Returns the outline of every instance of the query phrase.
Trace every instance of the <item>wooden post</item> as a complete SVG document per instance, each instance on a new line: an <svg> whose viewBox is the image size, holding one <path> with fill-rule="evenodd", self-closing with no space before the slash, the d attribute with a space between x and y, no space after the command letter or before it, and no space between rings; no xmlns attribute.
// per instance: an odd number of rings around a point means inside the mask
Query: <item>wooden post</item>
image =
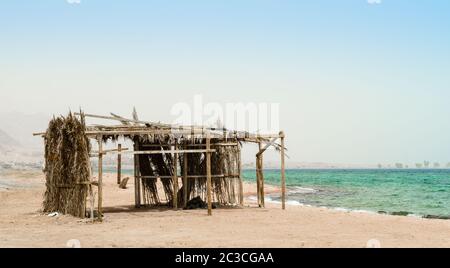
<svg viewBox="0 0 450 268"><path fill-rule="evenodd" d="M259 177L260 183L259 181L260 187L260 197L261 207L265 207L265 197L264 186L264 182L263 163L263 153L261 153L259 157ZM259 149L260 153L262 149L262 144L263 143L259 142Z"/></svg>
<svg viewBox="0 0 450 268"><path fill-rule="evenodd" d="M211 216L212 214L212 195L211 191L212 186L211 175L211 153L208 151L206 154L206 158L207 186L207 197L208 211L208 215ZM210 142L210 135L208 131L206 138L206 149L209 150L211 149Z"/></svg>
<svg viewBox="0 0 450 268"><path fill-rule="evenodd" d="M102 221L102 190L103 184L102 186L103 172L103 143L102 136L98 136L98 152L99 150L98 159L98 217L99 221Z"/></svg>
<svg viewBox="0 0 450 268"><path fill-rule="evenodd" d="M280 132L279 134L281 141L281 185L282 191L281 195L282 203L282 209L285 210L286 192L286 187L285 168L285 136L284 132Z"/></svg>
<svg viewBox="0 0 450 268"><path fill-rule="evenodd" d="M244 192L243 188L243 184L242 167L241 150L241 146L238 142L238 165L239 183L239 197L240 205L243 206L244 204L244 196L243 192Z"/></svg>
<svg viewBox="0 0 450 268"><path fill-rule="evenodd" d="M136 154L134 156L134 174L135 180L134 178L135 194L135 206L136 208L140 208L141 204L140 191L140 169L139 156L140 155ZM136 151L140 150L139 149L138 141L136 139L134 142L134 150Z"/></svg>
<svg viewBox="0 0 450 268"><path fill-rule="evenodd" d="M183 203L184 208L186 208L187 207L188 197L189 199L188 194L189 189L188 186L188 157L187 153L184 153L183 156L183 190L184 188L183 195L184 195L183 198L184 198Z"/></svg>
<svg viewBox="0 0 450 268"><path fill-rule="evenodd" d="M260 167L260 156L258 153L256 156L256 175L257 193L257 203L260 208L261 206L261 189ZM259 147L261 147L260 144L261 144L259 141Z"/></svg>
<svg viewBox="0 0 450 268"><path fill-rule="evenodd" d="M120 144L118 144L118 154L117 171L117 184L120 185L121 183L121 157L122 157L121 153L122 149L122 145Z"/></svg>
<svg viewBox="0 0 450 268"><path fill-rule="evenodd" d="M173 207L176 211L178 208L178 187L179 189L178 180L178 173L177 175L178 169L178 153L174 153L173 156ZM177 150L177 146L174 146L174 150Z"/></svg>

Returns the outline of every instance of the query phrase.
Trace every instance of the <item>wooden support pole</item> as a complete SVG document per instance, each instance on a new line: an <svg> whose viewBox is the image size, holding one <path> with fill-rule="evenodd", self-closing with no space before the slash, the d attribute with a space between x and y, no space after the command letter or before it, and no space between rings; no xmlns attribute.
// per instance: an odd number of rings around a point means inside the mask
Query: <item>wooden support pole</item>
<svg viewBox="0 0 450 268"><path fill-rule="evenodd" d="M257 154L256 157L256 175L257 197L257 201L258 207L261 207L261 189L260 166L260 155ZM259 147L261 143L259 141Z"/></svg>
<svg viewBox="0 0 450 268"><path fill-rule="evenodd" d="M176 211L178 208L178 191L179 187L178 182L178 159L178 153L174 153L173 156L173 207ZM175 145L174 147L175 151L177 148Z"/></svg>
<svg viewBox="0 0 450 268"><path fill-rule="evenodd" d="M189 189L188 184L188 156L185 152L183 155L183 195L183 207L186 208L189 196L188 198L188 193Z"/></svg>
<svg viewBox="0 0 450 268"><path fill-rule="evenodd" d="M136 208L140 208L141 204L140 191L140 170L139 155L135 154L134 157L134 174L135 198L135 206ZM139 150L139 148L138 141L135 141L134 148L134 150Z"/></svg>
<svg viewBox="0 0 450 268"><path fill-rule="evenodd" d="M282 191L281 195L282 203L282 209L285 210L286 194L286 186L285 167L285 136L284 132L280 132L281 144L281 185Z"/></svg>
<svg viewBox="0 0 450 268"><path fill-rule="evenodd" d="M117 159L118 159L117 166L117 184L120 185L121 181L121 176L122 176L121 172L122 166L121 159L122 161L121 157L122 145L120 144L118 144L118 151L119 153Z"/></svg>
<svg viewBox="0 0 450 268"><path fill-rule="evenodd" d="M241 151L241 146L242 145L238 144L238 165L239 183L239 201L241 206L245 205L244 204L244 196L243 191L244 193L243 184L242 168Z"/></svg>
<svg viewBox="0 0 450 268"><path fill-rule="evenodd" d="M93 181L93 173L91 163L92 162L88 161L89 175L89 181L91 184L89 185L88 186L88 191L90 202L90 218L93 223L94 221L94 214L95 204L93 188L92 183Z"/></svg>
<svg viewBox="0 0 450 268"><path fill-rule="evenodd" d="M263 163L263 154L262 152L259 156L259 162L260 160L259 166L259 170L260 188L260 199L261 203L260 205L261 207L265 207L265 197L264 186L264 182ZM260 141L259 145L260 153L262 150L262 144Z"/></svg>
<svg viewBox="0 0 450 268"><path fill-rule="evenodd" d="M98 149L99 153L98 160L98 217L99 221L102 221L102 195L102 190L103 186L102 182L103 176L103 151L102 153L103 147L103 141L101 136L99 136L98 139Z"/></svg>
<svg viewBox="0 0 450 268"><path fill-rule="evenodd" d="M206 154L206 163L207 183L207 197L208 211L208 215L211 216L212 214L212 195L211 191L212 191L211 171L211 152L209 152L210 148L210 135L208 131L206 138L206 148L208 151Z"/></svg>

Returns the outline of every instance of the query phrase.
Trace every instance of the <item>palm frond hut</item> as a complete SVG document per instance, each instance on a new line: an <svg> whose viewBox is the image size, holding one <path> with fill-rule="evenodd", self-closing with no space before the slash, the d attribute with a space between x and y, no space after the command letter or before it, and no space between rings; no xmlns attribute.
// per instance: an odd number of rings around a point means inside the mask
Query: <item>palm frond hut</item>
<svg viewBox="0 0 450 268"><path fill-rule="evenodd" d="M285 152L284 142L285 136L283 132L272 135L261 135L224 129L193 126L182 126L143 121L139 120L136 111L133 112L133 120L111 113L111 117L80 113L70 114L66 117L53 118L46 132L33 134L44 136L46 164L45 172L47 189L44 198L44 211L49 212L56 211L82 218L89 214L92 218L94 214L94 201L93 188L97 186L97 214L100 221L102 217L103 185L103 157L108 154L118 154L118 172L120 172L120 156L124 154L134 154L134 181L135 205L137 209L142 206L161 205L160 195L164 195L168 205L175 209L185 208L191 199L199 197L207 204L208 215L212 214L213 202L222 205L238 204L242 206L244 202L242 174L241 151L243 143L255 143L259 145L259 150L256 156L257 194L259 207L265 207L263 163L263 154L271 145L281 153L281 174L282 206L285 210L285 170L284 166ZM133 150L113 149L103 149L104 142L125 138L131 140L134 146ZM85 117L120 122L115 125L86 125ZM93 156L98 159L98 174L96 182L91 172L90 161ZM98 143L98 151L92 151L89 143L93 140ZM162 184L163 193L159 193L157 185L158 179ZM90 214L87 210L87 197L91 200Z"/></svg>

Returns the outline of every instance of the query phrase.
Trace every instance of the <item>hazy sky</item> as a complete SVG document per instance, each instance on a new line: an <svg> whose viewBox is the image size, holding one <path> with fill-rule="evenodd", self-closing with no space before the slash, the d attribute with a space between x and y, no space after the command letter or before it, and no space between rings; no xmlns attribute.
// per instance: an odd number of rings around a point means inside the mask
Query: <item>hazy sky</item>
<svg viewBox="0 0 450 268"><path fill-rule="evenodd" d="M27 113L59 114L82 107L86 112L104 114L111 111L129 116L134 105L144 120L173 121L169 111L175 103L182 101L192 103L194 94L203 94L206 102L276 102L281 104L281 127L287 132L291 159L298 161L311 161L353 163L417 162L425 159L450 163L450 0L383 0L378 4L369 4L367 0L313 0L309 1L257 0L152 1L112 0L41 0L0 0L0 113L20 112Z"/></svg>

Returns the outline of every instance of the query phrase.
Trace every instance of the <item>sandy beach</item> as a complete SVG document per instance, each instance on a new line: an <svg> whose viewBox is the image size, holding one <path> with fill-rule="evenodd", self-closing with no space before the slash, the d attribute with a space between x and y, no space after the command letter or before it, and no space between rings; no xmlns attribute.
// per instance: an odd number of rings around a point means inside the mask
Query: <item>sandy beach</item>
<svg viewBox="0 0 450 268"><path fill-rule="evenodd" d="M44 178L40 172L11 172L2 175L24 187L0 190L0 247L66 247L67 241L73 239L79 240L82 247L254 247L348 247L361 248L366 247L369 240L377 239L382 247L450 247L450 220L437 220L354 212L347 212L321 208L294 206L288 206L284 212L278 204L267 204L267 208L258 208L247 198L253 195L256 188L253 184L245 184L246 203L244 208L222 209L214 209L212 217L207 217L206 210L135 209L132 181L126 190L119 189L115 183L115 175L107 174L104 195L105 217L104 223L92 223L69 216L48 217L40 212L44 187ZM265 192L276 193L279 189L268 186Z"/></svg>

